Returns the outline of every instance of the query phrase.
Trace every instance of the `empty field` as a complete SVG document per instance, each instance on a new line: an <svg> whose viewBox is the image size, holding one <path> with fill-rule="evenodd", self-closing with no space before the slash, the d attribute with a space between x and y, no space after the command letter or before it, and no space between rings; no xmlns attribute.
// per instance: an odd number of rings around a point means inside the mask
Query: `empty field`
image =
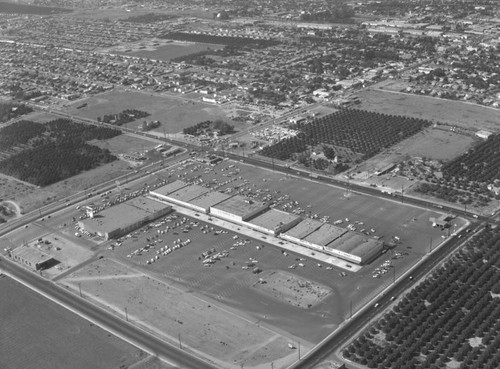
<svg viewBox="0 0 500 369"><path fill-rule="evenodd" d="M224 45L173 41L168 43L163 40L157 40L158 45L152 45L151 43L129 44L106 50L109 52L117 54L146 58L157 60L162 60L166 61L204 51L215 50L221 49Z"/></svg>
<svg viewBox="0 0 500 369"><path fill-rule="evenodd" d="M161 126L153 130L170 134L182 132L183 128L189 127L205 120L226 119L226 114L223 109L215 105L192 101L183 99L181 96L161 96L144 93L137 91L114 91L102 94L86 99L88 106L76 110L76 106L81 105L81 100L70 109L70 113L75 115L93 119L97 119L97 117L120 112L126 109L138 109L152 114L146 120L150 121L157 120L161 122ZM137 129L138 125L145 119L140 119L123 126L133 129ZM236 124L231 121L230 124Z"/></svg>
<svg viewBox="0 0 500 369"><path fill-rule="evenodd" d="M54 369L58 368L87 369L103 369L127 367L147 357L146 353L119 339L100 328L44 298L34 293L7 277L0 277L0 320L1 324L0 345L0 368L5 369Z"/></svg>
<svg viewBox="0 0 500 369"><path fill-rule="evenodd" d="M471 103L441 99L395 92L386 91L379 89L375 86L356 93L362 102L358 107L362 109L397 115L403 115L426 119L479 130L484 129L498 131L500 127L498 119L499 109L484 107Z"/></svg>
<svg viewBox="0 0 500 369"><path fill-rule="evenodd" d="M66 279L65 283L77 291L81 288L86 297L93 299L101 305L116 311L124 317L127 308L127 316L130 321L177 345L180 339L185 349L189 351L193 350L198 354L214 362L220 367L230 367L241 362L251 366L258 366L268 362L284 360L290 362L292 352L287 345L289 339L259 323L258 319L237 315L215 302L201 298L193 293L188 293L175 284L149 277L137 270L109 260L100 260L74 273Z"/></svg>

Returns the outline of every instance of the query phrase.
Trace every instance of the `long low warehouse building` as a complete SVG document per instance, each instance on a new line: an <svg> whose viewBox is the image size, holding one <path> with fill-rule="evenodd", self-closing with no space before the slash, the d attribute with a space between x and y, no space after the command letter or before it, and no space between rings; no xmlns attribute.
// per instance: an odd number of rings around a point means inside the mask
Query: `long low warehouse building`
<svg viewBox="0 0 500 369"><path fill-rule="evenodd" d="M347 230L337 226L329 224L323 224L322 226L304 238L300 242L305 246L320 250L323 250L326 245L348 232Z"/></svg>
<svg viewBox="0 0 500 369"><path fill-rule="evenodd" d="M102 211L91 218L87 218L78 222L79 226L92 234L96 234L106 239L117 238L134 230L149 222L167 214L172 211L172 207L151 199L144 197L138 197L122 203L108 208Z"/></svg>
<svg viewBox="0 0 500 369"><path fill-rule="evenodd" d="M266 203L260 202L249 199L242 196L236 195L220 203L215 205L210 208L210 213L216 217L241 224L253 217L254 217L266 211L270 206Z"/></svg>
<svg viewBox="0 0 500 369"><path fill-rule="evenodd" d="M233 196L218 192L209 192L207 193L195 198L190 201L190 205L193 209L207 214L210 212L210 208L228 199Z"/></svg>
<svg viewBox="0 0 500 369"><path fill-rule="evenodd" d="M292 228L281 234L280 233L280 238L296 243L300 244L302 239L306 237L321 227L324 224L318 221L308 218L304 219Z"/></svg>
<svg viewBox="0 0 500 369"><path fill-rule="evenodd" d="M264 233L267 233L275 236L280 233L288 230L296 225L302 220L299 216L275 209L270 209L263 213L252 218L245 223L248 227Z"/></svg>
<svg viewBox="0 0 500 369"><path fill-rule="evenodd" d="M165 196L165 200L174 204L189 208L193 208L191 201L196 198L210 192L210 190L204 187L197 185L192 184L181 188L180 189Z"/></svg>
<svg viewBox="0 0 500 369"><path fill-rule="evenodd" d="M167 196L189 185L185 182L180 180L176 180L154 190L155 191L150 191L149 194L151 197L156 198L163 201L167 201Z"/></svg>
<svg viewBox="0 0 500 369"><path fill-rule="evenodd" d="M383 249L383 242L377 239L353 232L347 232L347 233L336 239L325 247L324 250L332 255L337 256L357 264L364 264L369 262L380 254Z"/></svg>

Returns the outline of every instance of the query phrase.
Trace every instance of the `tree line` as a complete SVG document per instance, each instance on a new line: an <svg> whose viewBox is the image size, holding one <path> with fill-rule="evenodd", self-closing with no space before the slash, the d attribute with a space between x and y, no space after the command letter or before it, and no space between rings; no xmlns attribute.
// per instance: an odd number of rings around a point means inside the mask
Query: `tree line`
<svg viewBox="0 0 500 369"><path fill-rule="evenodd" d="M86 143L92 139L105 140L120 135L121 131L105 127L101 127L76 123L70 120L61 118L43 124L30 121L22 121L16 122L0 130L0 148L18 148L5 159L0 161L0 172L39 186L45 186L117 159L107 150Z"/></svg>

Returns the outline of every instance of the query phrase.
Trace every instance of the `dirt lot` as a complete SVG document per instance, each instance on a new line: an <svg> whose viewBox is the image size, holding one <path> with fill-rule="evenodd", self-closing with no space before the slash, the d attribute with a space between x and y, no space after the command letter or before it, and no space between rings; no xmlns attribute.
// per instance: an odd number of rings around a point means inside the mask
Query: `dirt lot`
<svg viewBox="0 0 500 369"><path fill-rule="evenodd" d="M33 369L44 368L101 369L118 368L123 366L128 367L143 360L148 360L147 354L61 307L33 292L7 277L0 277L0 320L1 324L0 345L1 350L0 365L1 369ZM162 364L158 363L157 368L167 368Z"/></svg>
<svg viewBox="0 0 500 369"><path fill-rule="evenodd" d="M269 274L264 278L260 279L255 285L257 289L273 296L274 298L285 301L289 303L304 309L311 308L319 303L331 293L330 289L326 287L310 281L298 278L292 274L283 272L273 272Z"/></svg>
<svg viewBox="0 0 500 369"><path fill-rule="evenodd" d="M206 357L221 367L237 367L241 361L247 367L262 367L263 363L284 361L289 362L293 359L294 352L287 347L288 339L262 325L256 320L237 315L210 301L205 300L192 293L188 294L174 284L165 282L148 276L139 271L110 260L102 259L70 275L63 283L78 291L81 285L83 294L102 305L123 315L127 312L128 319L155 333L165 337L173 344L179 344L179 338L184 348Z"/></svg>
<svg viewBox="0 0 500 369"><path fill-rule="evenodd" d="M224 119L234 126L237 131L240 123L229 121L224 110L216 105L193 101L184 99L181 95L174 95L170 96L145 93L138 91L131 91L118 90L98 95L84 100L80 100L69 108L69 112L75 115L93 119L106 114L118 113L126 109L136 109L145 111L151 114L146 120L157 120L161 122L161 126L153 130L162 133L170 134L182 132L183 128L189 127L206 120ZM125 126L132 129L137 129L139 125L144 119L126 124ZM88 102L88 106L76 110L76 106L81 105L82 101Z"/></svg>
<svg viewBox="0 0 500 369"><path fill-rule="evenodd" d="M435 98L424 96L414 95L378 89L376 85L372 87L361 91L357 94L362 102L357 108L389 114L411 116L438 122L444 122L450 124L478 130L483 129L490 130L496 132L500 130L500 123L498 119L499 113L499 109L484 107L470 103Z"/></svg>

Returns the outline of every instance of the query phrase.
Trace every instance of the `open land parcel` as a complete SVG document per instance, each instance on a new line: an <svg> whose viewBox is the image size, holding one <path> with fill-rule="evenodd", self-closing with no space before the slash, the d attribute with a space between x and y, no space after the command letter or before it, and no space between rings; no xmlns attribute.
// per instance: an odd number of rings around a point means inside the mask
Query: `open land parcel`
<svg viewBox="0 0 500 369"><path fill-rule="evenodd" d="M0 346L2 354L0 358L0 367L5 369L58 368L85 368L106 369L113 367L130 366L148 358L147 354L78 316L36 294L32 294L29 290L13 280L4 276L0 278L0 293L2 297L0 301L0 318L2 329L0 337ZM156 362L156 368L167 368L162 363Z"/></svg>

